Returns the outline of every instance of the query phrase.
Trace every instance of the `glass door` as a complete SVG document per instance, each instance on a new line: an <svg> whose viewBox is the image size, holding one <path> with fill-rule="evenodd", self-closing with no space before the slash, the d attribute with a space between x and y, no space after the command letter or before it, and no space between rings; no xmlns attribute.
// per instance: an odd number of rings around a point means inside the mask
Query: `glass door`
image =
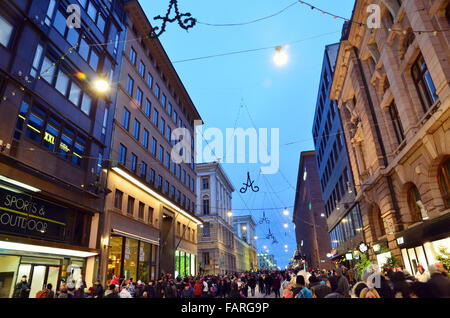
<svg viewBox="0 0 450 318"><path fill-rule="evenodd" d="M30 293L29 297L31 298L35 298L36 297L36 293L44 288L45 278L46 274L47 266L39 265L33 267L32 279L31 284Z"/></svg>

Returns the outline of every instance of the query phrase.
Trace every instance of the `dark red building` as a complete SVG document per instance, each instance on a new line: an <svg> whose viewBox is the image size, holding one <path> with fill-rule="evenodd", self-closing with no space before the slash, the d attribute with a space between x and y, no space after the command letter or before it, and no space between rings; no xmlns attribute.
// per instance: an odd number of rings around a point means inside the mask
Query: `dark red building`
<svg viewBox="0 0 450 318"><path fill-rule="evenodd" d="M306 262L306 267L325 269L331 269L335 266L327 256L331 249L323 203L315 155L314 151L301 152L300 159L293 219L293 223L295 224L297 247Z"/></svg>

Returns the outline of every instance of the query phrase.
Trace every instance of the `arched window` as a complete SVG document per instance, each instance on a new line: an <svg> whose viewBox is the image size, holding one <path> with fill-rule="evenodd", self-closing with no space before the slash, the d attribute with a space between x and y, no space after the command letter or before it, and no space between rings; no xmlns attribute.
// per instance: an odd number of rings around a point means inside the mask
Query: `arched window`
<svg viewBox="0 0 450 318"><path fill-rule="evenodd" d="M380 236L384 236L386 233L383 220L381 216L381 212L378 208L377 211L377 217L378 227L380 231Z"/></svg>
<svg viewBox="0 0 450 318"><path fill-rule="evenodd" d="M408 189L407 194L408 205L410 210L412 221L413 223L422 221L422 210L423 206L420 194L416 186L415 185L411 185Z"/></svg>
<svg viewBox="0 0 450 318"><path fill-rule="evenodd" d="M439 167L438 176L439 180L439 184L442 195L444 202L446 208L450 208L450 158L449 156Z"/></svg>
<svg viewBox="0 0 450 318"><path fill-rule="evenodd" d="M386 233L382 216L381 217L381 212L377 205L373 205L371 210L372 212L372 221L374 228L376 236L376 238L378 238L384 236Z"/></svg>

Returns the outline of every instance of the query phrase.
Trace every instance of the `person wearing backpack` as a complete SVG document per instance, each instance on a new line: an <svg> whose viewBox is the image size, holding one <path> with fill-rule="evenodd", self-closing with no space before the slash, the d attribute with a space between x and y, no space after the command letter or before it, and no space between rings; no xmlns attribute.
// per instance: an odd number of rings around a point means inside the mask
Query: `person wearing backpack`
<svg viewBox="0 0 450 318"><path fill-rule="evenodd" d="M36 298L54 298L55 296L55 295L52 289L53 285L49 283L48 285L47 283L46 289L41 290L36 293Z"/></svg>

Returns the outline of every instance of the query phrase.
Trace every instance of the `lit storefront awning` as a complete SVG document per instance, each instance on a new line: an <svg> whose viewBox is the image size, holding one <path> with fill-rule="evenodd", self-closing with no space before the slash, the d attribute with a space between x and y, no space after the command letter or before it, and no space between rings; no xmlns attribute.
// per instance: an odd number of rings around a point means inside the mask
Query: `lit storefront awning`
<svg viewBox="0 0 450 318"><path fill-rule="evenodd" d="M76 257L81 257L85 258L95 256L99 253L85 251L66 249L62 248L46 247L48 246L35 245L19 243L3 241L0 241L0 249L21 251L24 252L40 253L56 255Z"/></svg>
<svg viewBox="0 0 450 318"><path fill-rule="evenodd" d="M115 229L113 229L112 232L113 234L117 234L123 236L145 242L155 245L160 245L159 241L154 240L149 238L147 238L133 234Z"/></svg>

